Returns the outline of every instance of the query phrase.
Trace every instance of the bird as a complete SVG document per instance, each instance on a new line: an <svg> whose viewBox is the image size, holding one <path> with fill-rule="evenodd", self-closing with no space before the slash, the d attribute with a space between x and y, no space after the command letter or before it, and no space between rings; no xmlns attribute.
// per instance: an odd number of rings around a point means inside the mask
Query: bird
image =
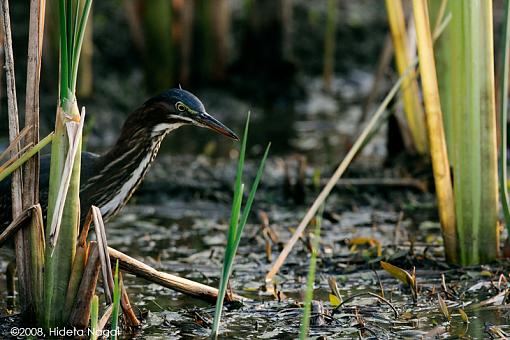
<svg viewBox="0 0 510 340"><path fill-rule="evenodd" d="M231 139L238 141L238 136L230 129L207 112L202 102L193 94L181 88L174 88L165 91L149 99L129 115L124 123L119 136L116 142L109 151L101 155L88 152L81 152L80 199L81 224L92 205L98 206L105 221L116 215L126 204L143 180L150 166L156 157L162 141L170 132L184 125L192 125L209 129L221 134ZM9 178L0 182L0 231L4 230L12 220L11 182ZM40 187L39 200L45 217L47 208L50 165L50 155L43 155L40 160Z"/></svg>

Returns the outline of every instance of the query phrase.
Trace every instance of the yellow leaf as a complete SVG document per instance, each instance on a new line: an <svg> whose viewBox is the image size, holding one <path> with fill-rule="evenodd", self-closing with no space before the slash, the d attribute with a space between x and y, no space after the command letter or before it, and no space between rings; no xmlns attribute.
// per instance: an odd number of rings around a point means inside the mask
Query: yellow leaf
<svg viewBox="0 0 510 340"><path fill-rule="evenodd" d="M411 289L413 293L413 297L416 297L417 293L416 281L415 277L410 274L406 271L398 267L386 262L382 261L380 261L381 267L394 277L399 280L403 283L408 285Z"/></svg>
<svg viewBox="0 0 510 340"><path fill-rule="evenodd" d="M394 277L402 282L402 283L407 284L411 286L411 283L413 280L410 274L406 271L398 267L386 262L382 261L380 263L382 268L385 270Z"/></svg>
<svg viewBox="0 0 510 340"><path fill-rule="evenodd" d="M339 298L333 294L330 293L329 295L329 299L331 306L336 307L339 305L340 305L341 302Z"/></svg>

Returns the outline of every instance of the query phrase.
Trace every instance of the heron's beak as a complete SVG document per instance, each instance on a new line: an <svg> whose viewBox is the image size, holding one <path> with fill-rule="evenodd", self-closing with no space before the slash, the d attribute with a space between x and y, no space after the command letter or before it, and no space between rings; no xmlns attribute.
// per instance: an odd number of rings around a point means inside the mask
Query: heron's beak
<svg viewBox="0 0 510 340"><path fill-rule="evenodd" d="M207 113L204 112L199 114L195 119L196 124L203 127L208 128L219 133L235 140L239 142L239 137L230 129L222 123Z"/></svg>

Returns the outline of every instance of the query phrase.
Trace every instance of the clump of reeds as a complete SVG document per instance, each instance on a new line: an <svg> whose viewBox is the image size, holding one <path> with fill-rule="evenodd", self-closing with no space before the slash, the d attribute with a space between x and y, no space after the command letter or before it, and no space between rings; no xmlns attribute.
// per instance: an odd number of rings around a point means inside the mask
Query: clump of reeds
<svg viewBox="0 0 510 340"><path fill-rule="evenodd" d="M83 127L85 110L80 114L75 96L81 48L92 0L74 1L59 1L60 44L60 56L59 97L57 108L55 127L55 136L52 144L49 189L48 196L48 215L46 233L46 242L44 280L44 326L48 328L67 323L68 315L63 315L67 288L71 274L76 251L76 240L78 235L80 215L79 206L79 195L81 159L81 134Z"/></svg>
<svg viewBox="0 0 510 340"><path fill-rule="evenodd" d="M439 57L449 70L449 74L440 74L436 80L436 70L426 1L413 1L414 15L416 26L420 67L429 131L429 142L436 142L437 147L431 146L437 192L446 254L449 261L465 265L493 261L498 254L497 225L498 206L496 126L492 8L492 2L480 0L466 1L449 1L446 6L446 13L451 13L451 23L446 27L449 48L438 50ZM450 139L447 155L443 120L449 130L446 134ZM453 176L448 175L450 166L453 170ZM449 208L453 202L454 210Z"/></svg>

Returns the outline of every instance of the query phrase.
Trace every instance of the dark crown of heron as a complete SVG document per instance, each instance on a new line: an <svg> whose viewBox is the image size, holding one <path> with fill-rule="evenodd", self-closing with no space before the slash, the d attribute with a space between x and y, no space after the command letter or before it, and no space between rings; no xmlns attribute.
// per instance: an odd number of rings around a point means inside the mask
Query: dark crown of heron
<svg viewBox="0 0 510 340"><path fill-rule="evenodd" d="M178 89L170 89L148 100L145 104L145 106L162 106L166 114L166 118L171 120L180 121L184 123L193 123L197 116L198 115L206 113L204 106L200 100L194 95L186 90Z"/></svg>
<svg viewBox="0 0 510 340"><path fill-rule="evenodd" d="M171 89L147 100L144 104L128 117L123 127L123 134L126 129L128 133L134 133L133 128L143 129L147 132L151 131L155 134L164 134L184 124L197 124L197 118L206 113L204 106L200 100L196 96L189 92L181 89Z"/></svg>

